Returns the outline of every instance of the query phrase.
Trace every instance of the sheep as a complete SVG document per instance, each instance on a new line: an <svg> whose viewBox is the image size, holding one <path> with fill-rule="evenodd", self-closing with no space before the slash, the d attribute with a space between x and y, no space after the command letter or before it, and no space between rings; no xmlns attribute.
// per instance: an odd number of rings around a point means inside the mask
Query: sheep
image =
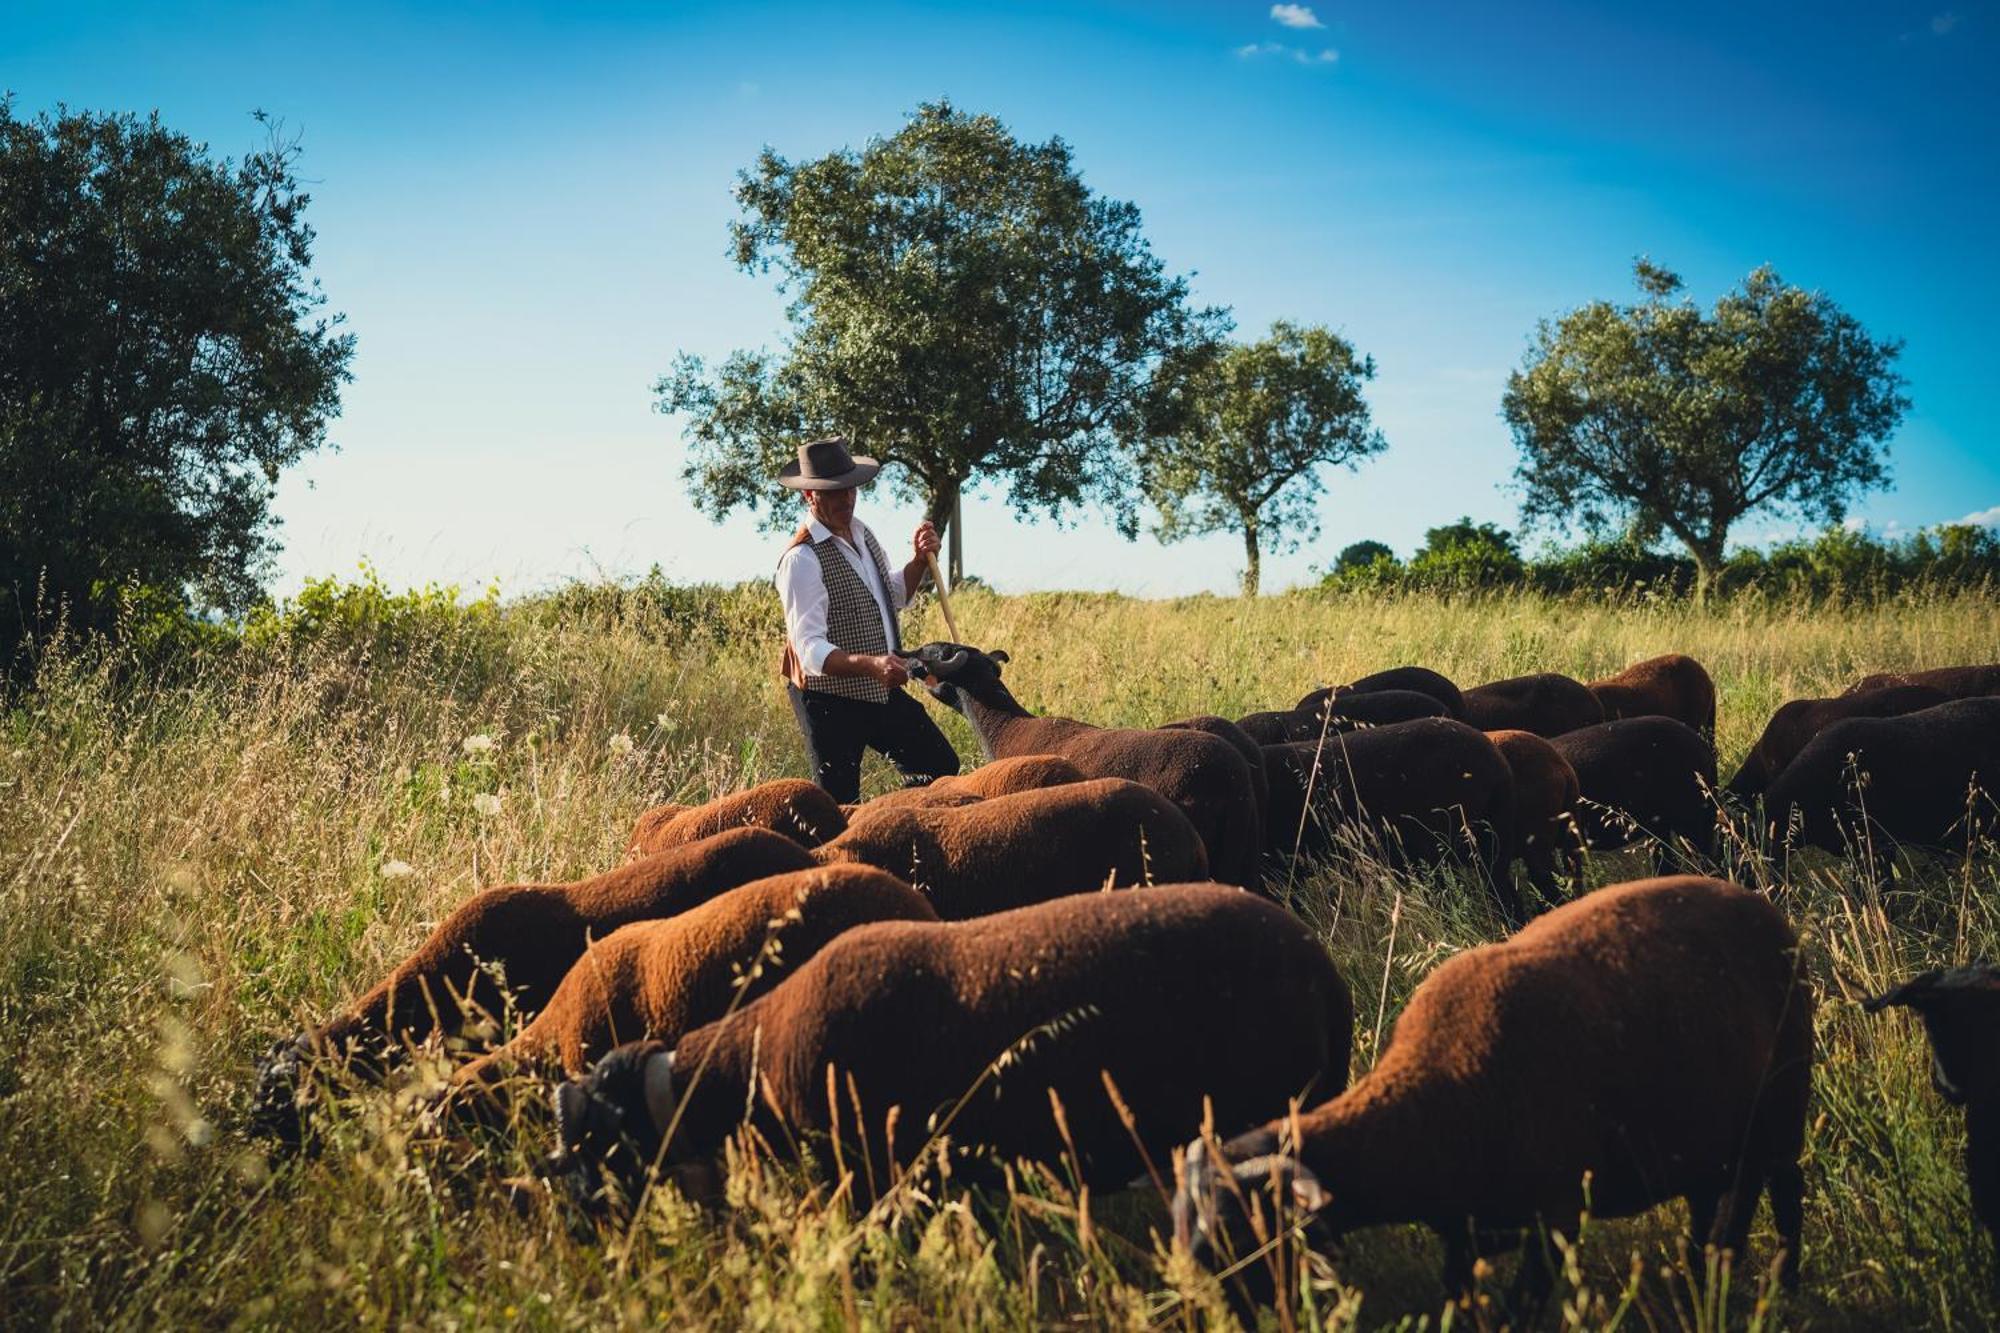
<svg viewBox="0 0 2000 1333"><path fill-rule="evenodd" d="M1831 724L1806 744L1770 785L1764 800L1768 826L1783 834L1796 827L1796 842L1838 854L1851 842L1875 846L1878 856L1888 850L1864 834L1863 824L1890 843L1933 849L1961 849L1994 827L2000 786L2000 698L1974 697L1892 717L1854 717ZM1854 777L1860 776L1864 790L1856 792Z"/></svg>
<svg viewBox="0 0 2000 1333"><path fill-rule="evenodd" d="M1461 690L1450 680L1437 672L1417 666L1403 666L1371 674L1349 684L1316 690L1303 697L1295 707L1297 711L1310 715L1318 713L1328 697L1346 698L1350 695L1392 691L1424 694L1437 700L1445 707L1447 715L1460 719L1464 718L1464 699Z"/></svg>
<svg viewBox="0 0 2000 1333"><path fill-rule="evenodd" d="M1253 738L1235 723L1217 715L1201 715L1161 724L1161 730L1192 730L1216 736L1230 743L1245 760L1261 823L1268 808L1269 790L1262 760L1261 742Z"/></svg>
<svg viewBox="0 0 2000 1333"><path fill-rule="evenodd" d="M1335 695L1331 690L1318 690L1304 697L1295 709L1254 713L1238 720L1237 727L1259 745L1316 741L1323 735L1337 734L1369 726L1387 725L1430 717L1450 717L1450 708L1432 695L1408 690L1386 690Z"/></svg>
<svg viewBox="0 0 2000 1333"><path fill-rule="evenodd" d="M1393 857L1427 863L1459 858L1472 850L1509 921L1521 921L1522 907L1504 868L1513 837L1514 780L1506 760L1485 734L1448 718L1431 718L1329 737L1325 744L1301 743L1264 747L1272 794L1267 847L1274 853L1319 854L1328 849L1338 828L1362 820L1385 830Z"/></svg>
<svg viewBox="0 0 2000 1333"><path fill-rule="evenodd" d="M1990 1236L2000 1237L2000 1062L1992 1057L2000 1038L2000 969L1988 964L1927 971L1863 1003L1870 1014L1891 1006L1913 1008L1922 1020L1932 1046L1932 1084L1946 1102L1966 1108L1967 1139L1965 1169L1975 1215Z"/></svg>
<svg viewBox="0 0 2000 1333"><path fill-rule="evenodd" d="M1503 730L1485 734L1506 760L1513 777L1512 841L1510 856L1523 862L1531 883L1552 904L1558 897L1556 868L1559 857L1565 863L1571 885L1581 887L1582 871L1574 815L1581 794L1575 771L1548 740L1522 730Z"/></svg>
<svg viewBox="0 0 2000 1333"><path fill-rule="evenodd" d="M456 1094L492 1086L505 1072L554 1068L575 1076L623 1040L646 1039L669 1042L765 992L845 930L871 920L937 921L937 916L922 895L884 871L861 865L835 865L755 880L672 917L632 922L591 943L538 1014L507 1043L458 1070L452 1082Z"/></svg>
<svg viewBox="0 0 2000 1333"><path fill-rule="evenodd" d="M1247 761L1228 741L1196 731L1101 728L1066 718L1030 716L1001 681L1001 665L1008 660L1004 652L987 653L964 645L935 641L916 649L915 660L932 695L966 717L988 759L1030 754L1056 754L1071 760L1090 777L1120 777L1146 784L1181 807L1195 826L1207 850L1211 874L1220 881L1255 889L1261 877L1262 826Z"/></svg>
<svg viewBox="0 0 2000 1333"><path fill-rule="evenodd" d="M1464 721L1483 731L1521 729L1549 738L1605 721L1604 708L1586 684L1559 673L1536 673L1483 684L1464 691Z"/></svg>
<svg viewBox="0 0 2000 1333"><path fill-rule="evenodd" d="M1606 721L1643 716L1672 717L1706 736L1714 737L1716 724L1716 690L1708 671L1694 658L1676 652L1643 660L1610 677L1589 682L1587 687L1599 702Z"/></svg>
<svg viewBox="0 0 2000 1333"><path fill-rule="evenodd" d="M1580 1213L1622 1218L1682 1196L1689 1202L1694 1240L1741 1254L1759 1194L1767 1191L1784 1252L1780 1275L1789 1288L1798 1282L1803 1200L1802 1154L1814 1046L1812 993L1800 975L1795 936L1779 912L1759 895L1720 880L1675 876L1607 887L1545 914L1509 940L1460 953L1436 967L1412 995L1374 1069L1319 1109L1279 1119L1212 1150L1206 1139L1189 1146L1173 1210L1177 1243L1210 1265L1248 1252L1249 1207L1275 1185L1330 1234L1397 1222L1425 1222L1445 1237L1447 1288L1466 1294L1472 1278L1475 1233L1549 1226L1573 1236ZM1538 1246L1530 1245L1520 1284L1532 1293L1548 1279Z"/></svg>
<svg viewBox="0 0 2000 1333"><path fill-rule="evenodd" d="M845 833L814 853L825 864L857 863L875 866L915 885L925 893L941 918L961 920L1063 895L1122 885L1206 878L1207 858L1200 836L1179 808L1151 788L1121 779L1107 778L990 798L962 808L895 808L860 812Z"/></svg>
<svg viewBox="0 0 2000 1333"><path fill-rule="evenodd" d="M900 807L958 806L984 799L1084 781L1086 776L1075 764L1057 755L1020 755L988 763L966 773L938 778L927 785L901 788L855 806L841 807L850 820L859 811Z"/></svg>
<svg viewBox="0 0 2000 1333"><path fill-rule="evenodd" d="M599 1165L630 1193L645 1163L711 1162L744 1118L772 1145L832 1137L834 1159L878 1192L896 1171L920 1159L932 1134L983 1157L1074 1167L1084 1185L1116 1187L1163 1168L1169 1151L1203 1125L1207 1107L1225 1133L1337 1094L1346 1082L1353 1015L1347 988L1311 930L1277 905L1237 888L1195 883L1128 893L1078 895L956 924L885 922L850 929L762 998L678 1040L623 1046L556 1092L559 1150L547 1168L593 1197Z"/></svg>
<svg viewBox="0 0 2000 1333"><path fill-rule="evenodd" d="M1714 855L1718 812L1713 797L1718 772L1713 747L1697 731L1672 718L1648 716L1601 723L1553 737L1550 743L1574 771L1580 792L1574 820L1584 845L1596 851L1627 847L1647 838L1658 840L1653 854L1657 870L1671 866L1677 844L1684 840L1694 854L1705 859Z"/></svg>
<svg viewBox="0 0 2000 1333"><path fill-rule="evenodd" d="M1288 710L1264 710L1247 714L1236 719L1236 728L1259 746L1314 741L1321 735L1321 725L1300 711ZM1335 727L1336 731L1346 729Z"/></svg>
<svg viewBox="0 0 2000 1333"><path fill-rule="evenodd" d="M482 890L432 929L422 945L344 1012L319 1028L278 1042L259 1063L250 1121L253 1131L291 1145L301 1141L304 1110L298 1099L304 1064L311 1059L357 1057L367 1073L395 1058L403 1045L457 1032L473 1013L500 1014L510 997L519 1011L529 1014L542 1008L590 940L629 922L682 912L740 884L816 865L812 855L792 840L764 829L742 828L625 864L604 874L567 884L521 884Z"/></svg>
<svg viewBox="0 0 2000 1333"><path fill-rule="evenodd" d="M626 850L628 860L680 847L734 827L759 827L781 833L806 848L815 847L842 831L846 825L840 808L821 787L801 779L778 779L692 807L669 804L648 809L637 820Z"/></svg>
<svg viewBox="0 0 2000 1333"><path fill-rule="evenodd" d="M1948 695L1928 685L1901 685L1827 698L1811 698L1788 701L1774 712L1763 732L1725 788L1727 794L1746 803L1766 792L1774 779L1815 735L1836 721L1851 717L1888 717L1917 711L1950 701Z"/></svg>
<svg viewBox="0 0 2000 1333"><path fill-rule="evenodd" d="M1952 699L1960 699L2000 694L2000 664L1955 666L1923 670L1871 674L1850 686L1846 693L1851 695L1899 685L1922 685L1939 690Z"/></svg>

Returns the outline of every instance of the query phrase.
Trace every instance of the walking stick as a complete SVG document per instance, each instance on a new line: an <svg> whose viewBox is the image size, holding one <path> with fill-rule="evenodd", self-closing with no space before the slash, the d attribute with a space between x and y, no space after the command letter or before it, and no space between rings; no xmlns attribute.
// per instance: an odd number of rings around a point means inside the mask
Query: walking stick
<svg viewBox="0 0 2000 1333"><path fill-rule="evenodd" d="M926 552L925 559L929 575L936 589L940 607L953 643L962 643L952 612L946 587L934 554Z"/></svg>

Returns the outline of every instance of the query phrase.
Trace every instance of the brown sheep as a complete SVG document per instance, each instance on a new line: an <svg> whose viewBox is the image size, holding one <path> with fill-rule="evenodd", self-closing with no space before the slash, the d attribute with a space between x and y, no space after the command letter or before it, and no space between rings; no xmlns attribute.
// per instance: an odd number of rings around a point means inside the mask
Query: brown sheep
<svg viewBox="0 0 2000 1333"><path fill-rule="evenodd" d="M997 797L959 808L894 808L859 812L847 832L814 853L825 864L870 864L912 884L926 895L940 918L951 920L983 915L1063 895L1111 887L1205 878L1207 862L1201 838L1177 806L1147 786L1111 777Z"/></svg>
<svg viewBox="0 0 2000 1333"><path fill-rule="evenodd" d="M1207 1105L1225 1132L1279 1115L1296 1098L1312 1106L1344 1086L1353 1023L1349 992L1313 933L1283 909L1246 891L1204 884L1073 896L977 920L939 925L896 922L860 926L837 938L765 997L681 1038L671 1051L657 1043L623 1047L556 1094L560 1151L551 1168L595 1194L599 1164L631 1193L644 1163L712 1161L745 1117L773 1145L833 1137L832 1157L876 1189L924 1151L934 1117L957 1149L1004 1161L1025 1158L1060 1170L1073 1163L1086 1185L1115 1187L1167 1164L1167 1154L1203 1125ZM676 1124L673 1143L662 1152L663 1129Z"/></svg>
<svg viewBox="0 0 2000 1333"><path fill-rule="evenodd" d="M964 645L933 641L916 650L915 661L931 694L966 717L989 760L1016 755L1056 754L1069 759L1091 777L1119 777L1143 783L1181 807L1202 837L1214 879L1248 888L1258 887L1261 875L1262 824L1246 759L1228 741L1196 731L1100 728L1071 719L1030 715L1000 680L1005 652L988 654Z"/></svg>
<svg viewBox="0 0 2000 1333"><path fill-rule="evenodd" d="M1653 838L1656 869L1669 869L1683 840L1699 858L1714 856L1718 813L1715 798L1717 771L1712 744L1691 728L1671 718L1648 716L1598 724L1555 736L1550 743L1571 767L1580 787L1575 823L1585 846L1594 850L1618 849Z"/></svg>
<svg viewBox="0 0 2000 1333"><path fill-rule="evenodd" d="M1235 720L1237 728L1258 746L1315 741L1321 736L1321 724L1300 711L1289 710L1264 710L1247 714ZM1331 729L1336 731L1345 729L1337 726Z"/></svg>
<svg viewBox="0 0 2000 1333"><path fill-rule="evenodd" d="M1933 1048L1932 1085L1947 1102L1965 1108L1967 1135L1965 1168L1975 1215L1991 1237L2000 1238L2000 1061L1993 1057L2000 1044L2000 969L1986 963L1968 967L1930 970L1863 1004L1869 1013L1893 1006L1914 1009L1922 1020Z"/></svg>
<svg viewBox="0 0 2000 1333"><path fill-rule="evenodd" d="M823 789L805 780L787 778L766 782L692 808L666 804L644 812L636 823L625 853L631 859L680 847L735 827L757 827L777 832L810 849L839 834L846 825L839 806Z"/></svg>
<svg viewBox="0 0 2000 1333"><path fill-rule="evenodd" d="M1352 730L1362 726L1379 726L1431 717L1453 717L1446 703L1427 693L1408 690L1381 689L1367 692L1332 694L1322 691L1305 697L1298 712L1308 720L1309 729L1315 738L1323 724L1330 730ZM1318 696L1321 702L1310 708L1303 706Z"/></svg>
<svg viewBox="0 0 2000 1333"><path fill-rule="evenodd" d="M278 1043L260 1064L251 1120L254 1131L296 1144L304 1127L297 1095L303 1062L314 1057L358 1057L364 1069L395 1057L405 1044L458 1031L474 1013L501 1014L510 1000L524 1014L542 1008L590 940L629 922L679 913L744 883L815 866L813 856L793 841L765 829L743 828L626 864L598 876L566 884L523 884L481 890L430 931L424 943L351 1007L319 1029Z"/></svg>
<svg viewBox="0 0 2000 1333"><path fill-rule="evenodd" d="M1506 760L1513 776L1512 856L1522 861L1532 884L1551 904L1558 900L1557 864L1561 859L1574 892L1581 889L1583 873L1574 818L1581 791L1576 772L1548 740L1522 730L1501 730L1486 735Z"/></svg>
<svg viewBox="0 0 2000 1333"><path fill-rule="evenodd" d="M672 917L630 923L591 943L538 1014L505 1045L459 1069L452 1083L458 1091L482 1087L513 1070L556 1070L576 1076L620 1042L641 1039L676 1042L682 1034L767 991L849 927L876 920L936 921L937 917L923 896L885 872L859 865L837 865L755 880Z"/></svg>
<svg viewBox="0 0 2000 1333"><path fill-rule="evenodd" d="M1771 783L1814 736L1831 724L1849 717L1892 717L1949 702L1949 697L1931 686L1903 685L1832 697L1791 700L1777 709L1726 789L1728 794L1746 802L1767 791Z"/></svg>
<svg viewBox="0 0 2000 1333"><path fill-rule="evenodd" d="M1297 711L1310 715L1318 713L1327 698L1378 692L1414 692L1432 697L1445 707L1447 715L1460 719L1464 718L1464 699L1459 687L1438 672L1415 666L1403 666L1371 674L1348 684L1317 690L1303 697L1295 707Z"/></svg>
<svg viewBox="0 0 2000 1333"><path fill-rule="evenodd" d="M1549 1226L1574 1237L1579 1216L1634 1216L1670 1199L1687 1198L1696 1245L1712 1242L1741 1256L1759 1195L1767 1192L1784 1250L1781 1273L1788 1287L1797 1282L1802 1218L1802 1154L1813 1053L1813 999L1799 972L1796 937L1779 912L1759 895L1718 880L1677 876L1607 887L1540 917L1509 940L1460 953L1439 965L1412 995L1374 1069L1320 1109L1274 1122L1211 1151L1206 1141L1190 1147L1174 1211L1178 1241L1210 1264L1248 1253L1246 1205L1274 1186L1319 1213L1315 1221L1332 1234L1391 1223L1426 1222L1446 1239L1446 1286L1460 1294L1471 1284L1475 1233ZM1520 1284L1532 1292L1548 1280L1540 1245L1530 1245Z"/></svg>
<svg viewBox="0 0 2000 1333"><path fill-rule="evenodd" d="M2000 664L1955 666L1923 670L1871 674L1850 686L1846 693L1851 695L1888 687L1915 685L1937 689L1953 700L2000 694Z"/></svg>
<svg viewBox="0 0 2000 1333"><path fill-rule="evenodd" d="M991 762L965 773L938 778L927 785L901 788L855 806L841 807L850 820L861 809L873 810L899 807L958 806L984 799L1084 781L1087 776L1073 763L1057 755L1021 755Z"/></svg>
<svg viewBox="0 0 2000 1333"><path fill-rule="evenodd" d="M1587 685L1560 673L1537 673L1478 685L1464 692L1464 721L1483 731L1521 729L1549 738L1605 721L1603 707Z"/></svg>
<svg viewBox="0 0 2000 1333"><path fill-rule="evenodd" d="M1676 653L1645 659L1610 677L1589 682L1588 687L1599 701L1605 721L1649 715L1671 717L1712 739L1716 725L1716 690L1711 676L1695 658Z"/></svg>
<svg viewBox="0 0 2000 1333"><path fill-rule="evenodd" d="M1262 761L1261 742L1254 739L1235 723L1217 715L1198 715L1193 717L1161 724L1161 730L1192 730L1212 735L1229 742L1245 759L1261 822L1268 807L1269 789Z"/></svg>

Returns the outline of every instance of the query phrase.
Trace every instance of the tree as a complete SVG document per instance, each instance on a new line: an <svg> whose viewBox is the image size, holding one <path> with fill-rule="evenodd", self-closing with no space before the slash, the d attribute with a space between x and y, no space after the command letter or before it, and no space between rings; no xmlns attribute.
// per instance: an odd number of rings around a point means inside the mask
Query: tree
<svg viewBox="0 0 2000 1333"><path fill-rule="evenodd" d="M1700 589L1707 590L1721 567L1729 527L1746 514L1761 510L1838 523L1854 494L1887 484L1886 441L1910 405L1894 365L1902 344L1872 339L1857 321L1824 295L1788 286L1767 266L1754 271L1707 316L1683 297L1679 277L1643 259L1634 268L1645 299L1627 307L1598 301L1540 326L1523 369L1510 375L1501 408L1523 458L1516 473L1525 490L1524 515L1530 522L1578 519L1595 532L1614 520L1643 544L1670 533L1694 557Z"/></svg>
<svg viewBox="0 0 2000 1333"><path fill-rule="evenodd" d="M1291 549L1318 534L1316 503L1323 490L1321 468L1357 464L1387 447L1374 425L1360 389L1375 374L1375 364L1330 330L1279 321L1264 340L1222 348L1199 347L1170 359L1156 387L1157 430L1145 453L1146 488L1160 515L1156 529L1163 542L1227 529L1242 534L1247 561L1241 586L1246 597L1258 593L1262 551Z"/></svg>
<svg viewBox="0 0 2000 1333"><path fill-rule="evenodd" d="M1476 523L1464 515L1457 521L1427 530L1424 545L1413 555L1407 569L1419 585L1460 590L1516 585L1527 571L1512 533L1491 523Z"/></svg>
<svg viewBox="0 0 2000 1333"><path fill-rule="evenodd" d="M772 479L803 438L836 431L885 464L888 482L943 526L968 486L987 476L1004 476L1016 511L1057 514L1088 499L1107 504L1128 537L1138 526L1126 457L1144 424L1143 400L1154 367L1166 353L1214 336L1225 320L1217 310L1189 310L1185 280L1168 277L1141 235L1138 208L1094 195L1079 177L1063 140L1023 144L995 118L924 104L896 134L796 164L767 149L735 185L742 216L731 228L733 259L745 272L779 271L792 330L782 352L737 351L710 372L699 358L683 354L655 386L661 411L686 414L692 446L684 476L697 505L716 519L742 506L780 527L796 517Z"/></svg>
<svg viewBox="0 0 2000 1333"><path fill-rule="evenodd" d="M335 317L314 317L325 299L308 275L312 231L293 169L299 149L268 123L268 145L234 165L151 118L66 112L24 120L0 100L0 653L64 615L81 628L108 626L120 587L134 583L177 606L240 610L252 600L273 545L269 503L281 470L323 444L354 345Z"/></svg>
<svg viewBox="0 0 2000 1333"><path fill-rule="evenodd" d="M1343 547L1336 557L1331 571L1335 573L1372 566L1379 560L1386 559L1393 562L1395 558L1392 548L1383 543L1369 538Z"/></svg>

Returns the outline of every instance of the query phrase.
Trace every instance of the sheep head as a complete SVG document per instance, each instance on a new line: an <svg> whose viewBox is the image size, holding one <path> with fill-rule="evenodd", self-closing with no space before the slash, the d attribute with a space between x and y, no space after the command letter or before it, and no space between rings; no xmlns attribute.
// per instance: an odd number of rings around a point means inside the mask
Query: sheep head
<svg viewBox="0 0 2000 1333"><path fill-rule="evenodd" d="M542 1174L567 1186L573 1197L593 1212L606 1201L607 1184L622 1193L628 1202L637 1200L647 1175L660 1160L664 1126L671 1121L675 1103L672 1052L660 1042L642 1041L624 1044L605 1055L583 1077L560 1082L553 1091L558 1143L557 1151L543 1162Z"/></svg>
<svg viewBox="0 0 2000 1333"><path fill-rule="evenodd" d="M1171 1208L1176 1242L1207 1268L1222 1269L1241 1262L1287 1231L1293 1224L1327 1206L1331 1199L1314 1173L1290 1153L1282 1151L1276 1134L1268 1129L1248 1133L1223 1146L1219 1155L1212 1152L1206 1140L1198 1139L1187 1149L1180 1182Z"/></svg>
<svg viewBox="0 0 2000 1333"><path fill-rule="evenodd" d="M306 1063L313 1053L311 1043L303 1034L276 1042L258 1062L246 1129L252 1136L275 1140L280 1151L294 1151L302 1145L307 1114Z"/></svg>
<svg viewBox="0 0 2000 1333"><path fill-rule="evenodd" d="M1993 1106L2000 1097L2000 1016L2000 967L1982 963L1966 967L1929 970L1863 1003L1869 1013L1891 1006L1912 1008L1922 1019L1933 1047L1932 1081L1940 1095L1953 1104L1981 1103Z"/></svg>
<svg viewBox="0 0 2000 1333"><path fill-rule="evenodd" d="M948 706L962 710L962 695L968 695L983 702L996 702L996 694L1010 705L1014 702L1001 683L1001 666L1011 660L1004 650L982 651L972 646L942 641L935 641L919 646L911 656L922 668L922 679L932 694Z"/></svg>

